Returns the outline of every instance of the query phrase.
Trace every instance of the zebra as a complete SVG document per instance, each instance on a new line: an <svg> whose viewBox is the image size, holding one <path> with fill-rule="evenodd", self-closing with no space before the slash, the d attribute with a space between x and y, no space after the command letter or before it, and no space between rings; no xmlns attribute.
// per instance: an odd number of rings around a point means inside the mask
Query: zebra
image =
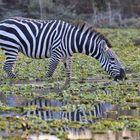
<svg viewBox="0 0 140 140"><path fill-rule="evenodd" d="M13 70L13 65L15 62L19 51L28 57L37 59L50 58L50 61L46 77L52 77L53 74L60 60L63 62L66 73L66 81L65 83L69 84L71 76L71 56L75 53L81 53L93 57L98 60L101 64L101 66L110 76L116 80L121 80L125 78L125 72L120 63L116 55L112 52L111 48L112 46L106 38L100 33L92 29L89 25L88 27L86 23L77 25L60 20L40 20L27 18L17 17L6 19L0 22L0 48L4 51L6 58L3 68L9 78L16 78L16 75Z"/></svg>

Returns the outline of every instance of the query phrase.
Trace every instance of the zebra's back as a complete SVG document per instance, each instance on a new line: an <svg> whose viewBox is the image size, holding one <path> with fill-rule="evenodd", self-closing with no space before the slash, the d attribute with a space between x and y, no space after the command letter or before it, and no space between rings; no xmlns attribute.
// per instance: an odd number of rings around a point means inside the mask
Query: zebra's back
<svg viewBox="0 0 140 140"><path fill-rule="evenodd" d="M8 47L11 47L11 48L16 46L19 50L29 57L34 58L45 58L50 57L51 53L51 48L53 44L61 38L59 35L59 33L62 29L62 24L65 22L58 20L39 20L24 18L20 18L16 17L18 18L12 18L5 20L0 23L0 31L1 47L6 48L7 48L7 42L6 44L3 42L7 41L10 42L11 46ZM12 45L12 43L14 43L13 46Z"/></svg>

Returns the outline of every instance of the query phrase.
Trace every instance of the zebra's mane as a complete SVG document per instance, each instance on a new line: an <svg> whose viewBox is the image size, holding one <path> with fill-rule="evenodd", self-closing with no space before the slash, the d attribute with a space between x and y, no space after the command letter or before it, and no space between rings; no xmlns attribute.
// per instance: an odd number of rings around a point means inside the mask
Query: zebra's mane
<svg viewBox="0 0 140 140"><path fill-rule="evenodd" d="M25 21L23 20L27 21L40 22L46 22L48 20L37 19L33 18L21 17L11 17L11 19L15 19L21 21Z"/></svg>
<svg viewBox="0 0 140 140"><path fill-rule="evenodd" d="M87 23L85 22L81 22L77 24L77 27L82 31L88 31L93 33L97 35L103 40L104 40L109 48L112 48L112 46L107 38L101 33L96 30L91 26Z"/></svg>

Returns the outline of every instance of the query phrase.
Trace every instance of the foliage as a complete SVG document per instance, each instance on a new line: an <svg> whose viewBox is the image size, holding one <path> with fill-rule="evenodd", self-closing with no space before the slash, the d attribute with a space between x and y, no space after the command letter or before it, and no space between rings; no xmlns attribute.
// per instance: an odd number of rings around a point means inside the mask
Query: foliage
<svg viewBox="0 0 140 140"><path fill-rule="evenodd" d="M35 133L42 132L47 133L54 134L61 138L64 134L67 138L67 133L60 131L51 132L49 127L61 128L63 125L67 125L72 128L79 128L82 126L91 130L92 133L104 133L109 130L115 131L119 131L125 128L132 130L140 130L140 118L137 116L133 117L133 115L129 116L126 114L120 115L119 112L126 112L132 110L138 113L139 109L138 101L139 103L139 95L138 97L140 86L139 80L140 72L140 56L139 54L140 50L140 46L135 46L133 41L136 39L140 39L139 30L131 29L97 29L109 38L110 41L113 46L113 50L117 55L126 71L127 75L127 80L115 82L100 68L100 64L94 59L84 55L74 54L73 59L72 67L73 75L71 81L71 86L65 89L61 89L64 83L65 78L65 74L63 66L61 61L55 72L51 82L48 82L45 77L49 61L49 59L45 59L39 60L31 59L21 54L18 56L15 70L17 74L17 78L15 80L7 79L4 72L1 68L0 71L0 114L7 113L13 113L18 116L0 117L0 131L11 133L16 132L20 134L24 132L31 133ZM23 101L27 102L34 99L43 98L47 100L67 101L67 104L60 107L55 107L49 106L40 108L40 110L61 111L65 111L69 112L77 108L81 108L87 111L86 113L91 110L92 107L97 104L110 103L112 107L117 107L117 109L107 110L103 119L97 118L94 116L88 116L89 119L93 119L98 120L89 127L89 123L70 122L66 119L67 120L42 120L37 117L31 116L22 116L18 115L29 110L34 111L38 108L34 105L27 107L22 104L19 106L11 106L4 102L1 98L7 96L16 96L18 101L20 95ZM0 50L0 67L2 67L4 63L4 56ZM115 119L114 119L110 116L115 116Z"/></svg>

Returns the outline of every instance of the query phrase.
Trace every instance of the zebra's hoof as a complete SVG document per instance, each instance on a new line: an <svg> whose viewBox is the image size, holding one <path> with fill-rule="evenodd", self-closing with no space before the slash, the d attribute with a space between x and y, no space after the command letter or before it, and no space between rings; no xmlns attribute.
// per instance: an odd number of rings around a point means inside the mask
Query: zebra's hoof
<svg viewBox="0 0 140 140"><path fill-rule="evenodd" d="M49 83L52 83L53 82L53 78L51 77L46 77L46 81Z"/></svg>
<svg viewBox="0 0 140 140"><path fill-rule="evenodd" d="M63 85L62 89L66 89L70 87L70 81L65 81L64 85Z"/></svg>
<svg viewBox="0 0 140 140"><path fill-rule="evenodd" d="M16 75L12 73L13 74L8 75L8 79L9 78L15 79L16 77Z"/></svg>

